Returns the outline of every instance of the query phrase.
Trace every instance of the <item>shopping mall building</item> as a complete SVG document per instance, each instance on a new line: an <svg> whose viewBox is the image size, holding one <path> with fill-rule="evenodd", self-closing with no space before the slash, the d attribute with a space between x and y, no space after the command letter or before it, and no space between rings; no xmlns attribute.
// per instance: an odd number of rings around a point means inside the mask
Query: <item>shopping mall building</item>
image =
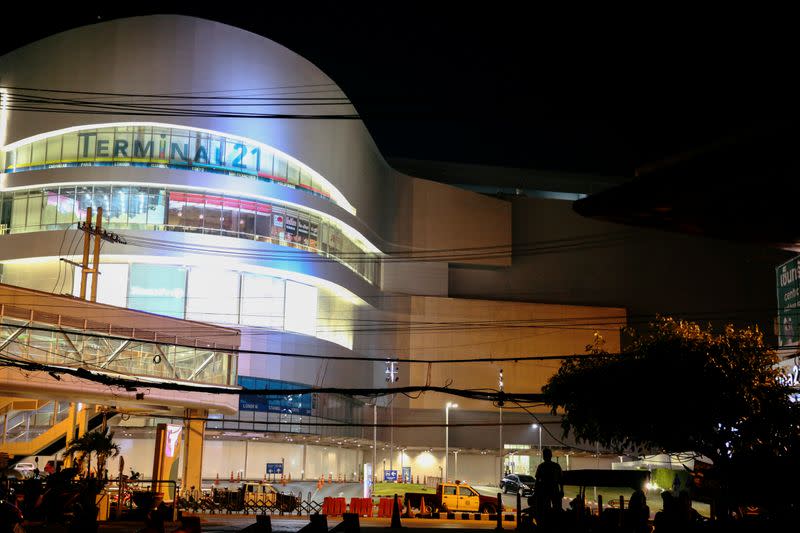
<svg viewBox="0 0 800 533"><path fill-rule="evenodd" d="M441 476L445 428L379 428L375 451L371 426L374 407L342 393L268 397L236 396L237 388L368 388L426 384L464 389L496 389L501 368L506 391L537 392L559 363L543 361L467 364L398 364L398 382L387 383L383 361L359 361L359 357L436 359L580 353L599 331L611 352L619 348L619 327L627 318L623 307L522 302L519 298L465 298L473 281L512 269L512 206L509 201L401 173L388 166L353 107L331 98L347 98L330 78L304 58L266 38L220 23L179 16L152 16L111 21L57 34L0 57L1 112L0 117L0 352L3 356L85 368L106 374L223 387L226 394L145 390L144 394L0 366L0 414L3 418L3 448L21 457L53 458L65 433L88 430L104 407L129 467L150 473L157 422L179 423L188 412L200 420L186 430L200 440L202 476L262 478L266 463L283 463L291 477L358 476L364 462L411 467L413 476ZM460 403L450 411L449 449L460 452L461 478L496 483L501 442L507 467L526 471L535 459L539 436L529 413L505 408L503 437L495 426L465 427L457 424L498 421L499 407L486 403L425 394L382 398L374 411L380 422L443 424L448 400ZM78 299L84 238L76 226L102 207L102 228L123 236L125 243L103 242L97 304ZM279 117L241 116L265 111L247 99L259 97L282 103ZM180 103L186 112L166 114L160 107ZM344 360L290 357L294 354L351 358ZM545 445L558 444L549 433L542 434ZM587 322L592 327L563 327Z"/></svg>

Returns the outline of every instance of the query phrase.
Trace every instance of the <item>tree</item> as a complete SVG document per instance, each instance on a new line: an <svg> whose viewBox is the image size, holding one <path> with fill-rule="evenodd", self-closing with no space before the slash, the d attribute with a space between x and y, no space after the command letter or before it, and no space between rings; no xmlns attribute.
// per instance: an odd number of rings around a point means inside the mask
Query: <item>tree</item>
<svg viewBox="0 0 800 533"><path fill-rule="evenodd" d="M113 432L109 432L107 427L102 431L88 432L71 442L64 452L64 456L74 457L76 454L86 458L88 462L87 467L87 477L91 471L91 458L93 454L97 457L98 471L98 478L103 477L105 463L108 458L117 456L120 451L119 445L113 442Z"/></svg>
<svg viewBox="0 0 800 533"><path fill-rule="evenodd" d="M643 334L628 330L630 341L620 354L607 353L600 338L587 348L587 357L568 359L543 388L546 403L554 414L563 411L562 428L565 434L572 433L579 442L598 442L607 448L645 452L696 452L714 460L715 467L723 469L737 462L789 457L800 450L800 420L798 405L790 401L789 390L779 379L777 354L764 344L763 336L757 328L738 329L728 325L720 334L694 323L668 318L658 318Z"/></svg>

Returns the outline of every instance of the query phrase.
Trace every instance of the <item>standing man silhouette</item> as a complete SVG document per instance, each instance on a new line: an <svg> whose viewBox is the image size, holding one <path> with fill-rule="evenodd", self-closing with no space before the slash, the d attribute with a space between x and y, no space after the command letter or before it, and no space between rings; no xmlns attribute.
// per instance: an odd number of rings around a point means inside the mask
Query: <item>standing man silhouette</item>
<svg viewBox="0 0 800 533"><path fill-rule="evenodd" d="M535 492L538 510L540 515L554 510L558 511L562 510L561 502L563 495L562 471L560 465L552 461L552 451L547 447L543 452L543 461L537 468L535 476L536 481L535 488Z"/></svg>

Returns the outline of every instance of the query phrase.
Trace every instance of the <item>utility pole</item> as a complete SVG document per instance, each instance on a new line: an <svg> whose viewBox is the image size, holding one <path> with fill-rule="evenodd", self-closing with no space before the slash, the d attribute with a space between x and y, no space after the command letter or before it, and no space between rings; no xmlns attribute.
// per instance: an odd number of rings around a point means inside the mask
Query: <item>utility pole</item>
<svg viewBox="0 0 800 533"><path fill-rule="evenodd" d="M504 391L503 369L499 369L499 391L501 395L499 406L499 445L500 479L504 478L504 467L503 463L504 457L503 424L502 418L503 410L503 405L502 394Z"/></svg>
<svg viewBox="0 0 800 533"><path fill-rule="evenodd" d="M102 218L103 210L101 206L97 208L96 224L92 225L92 207L88 207L86 221L78 223L78 229L83 232L84 236L83 258L81 264L62 258L61 260L80 268L81 272L80 299L86 300L88 275L92 274L90 301L95 302L97 298L98 277L99 273L101 240L113 243L127 244L124 238L115 233L112 233L102 229ZM91 268L89 262L89 254L92 247L92 238L94 238L93 254Z"/></svg>

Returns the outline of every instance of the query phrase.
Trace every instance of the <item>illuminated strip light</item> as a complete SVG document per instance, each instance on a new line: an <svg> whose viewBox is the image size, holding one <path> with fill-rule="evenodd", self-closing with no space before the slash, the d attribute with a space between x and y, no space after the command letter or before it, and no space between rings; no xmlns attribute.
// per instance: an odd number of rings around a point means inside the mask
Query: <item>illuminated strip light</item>
<svg viewBox="0 0 800 533"><path fill-rule="evenodd" d="M317 179L329 188L332 201L350 213L356 215L356 208L350 204L341 192L319 173L290 155L275 148L250 138L197 127L155 122L117 122L110 123L75 126L39 134L20 140L3 147L3 151L14 150L22 146L38 141L65 134L86 130L106 128L129 127L155 127L200 132L259 146L305 169Z"/></svg>
<svg viewBox="0 0 800 533"><path fill-rule="evenodd" d="M234 196L238 198L256 200L268 203L273 203L303 212L313 214L328 223L336 226L349 238L357 244L362 246L367 252L383 256L383 252L373 244L357 230L353 228L346 223L326 213L304 205L293 202L262 195L258 195L246 193L232 192L225 189L211 188L200 188L166 183L107 181L95 181L68 182L59 182L55 184L46 184L5 187L0 186L0 191L8 191L8 192L39 189L50 186L80 186L91 185L159 187L176 191L181 190L222 195Z"/></svg>
<svg viewBox="0 0 800 533"><path fill-rule="evenodd" d="M356 306L370 306L367 302L344 287L325 279L297 272L234 261L229 258L197 254L185 254L181 256L160 256L113 254L113 263L160 264L174 266L208 267L274 277L294 281L330 291L337 297L341 298ZM61 258L54 256L42 256L38 257L4 260L0 264L40 264L50 262L57 262ZM77 261L81 257L73 255L64 258Z"/></svg>

